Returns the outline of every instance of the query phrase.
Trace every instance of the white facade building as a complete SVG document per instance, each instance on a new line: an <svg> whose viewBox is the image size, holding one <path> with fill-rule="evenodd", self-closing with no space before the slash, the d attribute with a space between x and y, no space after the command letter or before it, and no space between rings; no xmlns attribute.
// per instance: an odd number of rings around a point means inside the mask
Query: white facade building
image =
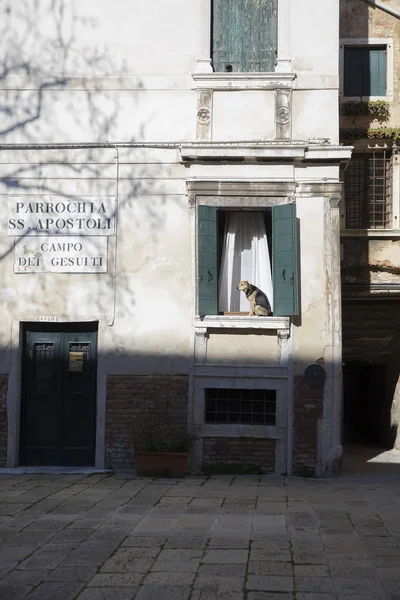
<svg viewBox="0 0 400 600"><path fill-rule="evenodd" d="M133 466L132 418L150 411L162 415L166 405L198 435L190 469L212 469L228 463L280 474L309 471L322 476L338 466L341 454L341 330L339 238L340 166L349 160L352 148L339 145L338 112L339 0L175 0L160 2L88 0L84 2L38 0L34 7L26 0L4 9L3 59L5 76L0 81L3 113L0 143L2 200L6 208L0 240L2 407L0 411L0 437L5 465L48 464L124 468ZM272 317L247 316L248 307L233 290L243 278L267 291L274 308ZM227 249L227 234L234 235L232 218L243 228L263 227L248 238L264 241L264 251L246 242ZM224 284L229 289L226 302L217 295Z"/></svg>

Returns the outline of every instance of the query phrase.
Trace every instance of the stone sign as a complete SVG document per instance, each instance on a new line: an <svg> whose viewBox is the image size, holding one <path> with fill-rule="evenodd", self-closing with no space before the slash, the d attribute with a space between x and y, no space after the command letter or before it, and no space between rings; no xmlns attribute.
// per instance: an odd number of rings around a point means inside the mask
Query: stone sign
<svg viewBox="0 0 400 600"><path fill-rule="evenodd" d="M47 272L70 273L107 273L107 237L76 237L46 236L42 237L29 235L24 240L16 241L15 245L14 268L14 273Z"/></svg>
<svg viewBox="0 0 400 600"><path fill-rule="evenodd" d="M108 236L114 234L115 218L115 201L114 197L95 198L91 197L76 198L66 198L59 196L9 196L8 201L8 212L7 235L12 236L41 235L45 234L56 235L63 235Z"/></svg>

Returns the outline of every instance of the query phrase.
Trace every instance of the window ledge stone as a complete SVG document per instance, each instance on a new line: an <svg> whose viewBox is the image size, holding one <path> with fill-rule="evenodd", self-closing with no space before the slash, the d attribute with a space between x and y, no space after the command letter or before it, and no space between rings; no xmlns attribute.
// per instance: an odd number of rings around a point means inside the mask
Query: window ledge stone
<svg viewBox="0 0 400 600"><path fill-rule="evenodd" d="M400 238L400 229L342 229L340 233L341 237L363 237L374 238L372 237L380 238L384 237L391 238Z"/></svg>
<svg viewBox="0 0 400 600"><path fill-rule="evenodd" d="M198 427L197 435L202 438L205 437L228 437L232 438L243 437L267 439L280 439L284 438L284 430L276 426L272 425L239 424L232 423L213 424L206 423Z"/></svg>
<svg viewBox="0 0 400 600"><path fill-rule="evenodd" d="M284 87L292 88L296 73L279 73L275 72L265 73L220 73L215 72L211 73L192 73L193 83L193 89L231 90L240 90L273 89Z"/></svg>
<svg viewBox="0 0 400 600"><path fill-rule="evenodd" d="M195 319L195 329L222 329L226 328L235 329L256 329L279 330L290 330L290 317L284 317L273 316L269 317L243 316L210 315L203 318L197 317Z"/></svg>

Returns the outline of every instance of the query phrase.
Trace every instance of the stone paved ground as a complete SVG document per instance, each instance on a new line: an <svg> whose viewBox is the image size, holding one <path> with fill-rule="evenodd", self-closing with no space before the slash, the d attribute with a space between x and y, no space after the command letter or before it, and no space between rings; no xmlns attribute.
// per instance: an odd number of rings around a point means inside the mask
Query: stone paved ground
<svg viewBox="0 0 400 600"><path fill-rule="evenodd" d="M245 476L189 477L183 480L135 479L106 474L76 475L28 474L14 475L4 472L0 476L0 600L73 600L159 600L363 600L400 599L400 475L384 473L349 474L330 480Z"/></svg>

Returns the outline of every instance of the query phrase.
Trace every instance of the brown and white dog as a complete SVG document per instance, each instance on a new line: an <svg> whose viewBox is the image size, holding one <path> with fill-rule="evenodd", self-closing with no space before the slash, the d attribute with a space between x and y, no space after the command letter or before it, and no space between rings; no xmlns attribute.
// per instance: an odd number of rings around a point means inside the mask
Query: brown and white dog
<svg viewBox="0 0 400 600"><path fill-rule="evenodd" d="M272 314L270 303L265 293L263 292L257 287L251 284L247 281L241 281L238 286L237 289L244 292L250 304L250 309L249 316L268 316Z"/></svg>

